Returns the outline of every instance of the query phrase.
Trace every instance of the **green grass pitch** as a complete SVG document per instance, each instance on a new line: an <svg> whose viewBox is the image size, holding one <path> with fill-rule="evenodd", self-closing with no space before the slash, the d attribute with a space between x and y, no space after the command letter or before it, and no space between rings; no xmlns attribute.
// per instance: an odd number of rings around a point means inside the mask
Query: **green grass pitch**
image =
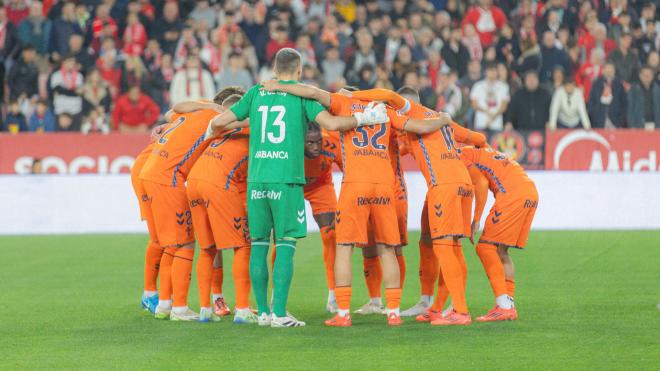
<svg viewBox="0 0 660 371"><path fill-rule="evenodd" d="M301 329L275 329L235 325L228 320L218 324L180 323L154 320L138 307L142 281L142 261L146 235L109 235L0 237L0 369L212 369L528 369L657 369L660 364L660 321L658 279L660 256L660 232L643 232L532 232L527 251L512 251L517 268L517 305L520 317L518 322L479 324L457 328L435 328L409 320L400 328L388 328L382 316L355 316L352 329L325 328L321 322L329 316L323 311L326 297L319 236L315 234L300 242L296 257L296 268L289 309L309 325ZM494 304L491 292L472 245L463 244L469 265L468 302L473 316L482 314ZM419 296L417 243L406 249L408 271L402 308L412 305ZM366 301L366 290L361 275L361 261L356 251L353 308ZM233 293L230 272L225 272L225 294L231 300ZM197 294L194 282L190 297L192 306L197 309ZM225 261L229 264L231 254L225 252ZM411 242L419 235L411 233Z"/></svg>

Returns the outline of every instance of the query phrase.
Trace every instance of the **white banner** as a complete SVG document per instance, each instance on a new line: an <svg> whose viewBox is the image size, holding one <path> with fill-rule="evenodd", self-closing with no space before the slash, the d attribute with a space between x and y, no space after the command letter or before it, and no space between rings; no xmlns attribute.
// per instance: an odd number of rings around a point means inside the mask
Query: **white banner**
<svg viewBox="0 0 660 371"><path fill-rule="evenodd" d="M0 206L0 235L86 233L146 233L146 225L139 221L138 205L128 175L91 175L61 175L27 176L8 175L0 176ZM533 225L533 229L556 230L611 229L660 229L660 173L617 173L553 172L528 172L536 183L540 197L538 210ZM406 176L409 192L409 229L419 230L419 220L426 191L425 182L420 172L408 172ZM335 174L334 179L339 192L342 174ZM319 230L311 218L308 227L310 231ZM490 197L484 216L493 202Z"/></svg>

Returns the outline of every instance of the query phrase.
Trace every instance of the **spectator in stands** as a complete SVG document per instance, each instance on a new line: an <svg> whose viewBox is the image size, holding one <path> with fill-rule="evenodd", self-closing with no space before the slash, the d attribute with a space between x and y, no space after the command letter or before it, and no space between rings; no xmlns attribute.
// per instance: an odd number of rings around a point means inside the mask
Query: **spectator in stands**
<svg viewBox="0 0 660 371"><path fill-rule="evenodd" d="M152 125L156 122L159 116L160 110L154 101L149 97L143 94L139 86L136 85L129 88L128 92L118 98L112 113L112 121L115 129L121 132L147 132Z"/></svg>
<svg viewBox="0 0 660 371"><path fill-rule="evenodd" d="M42 160L38 158L34 158L31 167L30 174L35 175L44 173L43 172Z"/></svg>
<svg viewBox="0 0 660 371"><path fill-rule="evenodd" d="M183 28L183 24L179 16L179 11L177 2L171 1L167 1L163 7L163 12L162 19L160 19L154 24L152 36L158 40L164 52L171 54L174 54L175 50L181 31Z"/></svg>
<svg viewBox="0 0 660 371"><path fill-rule="evenodd" d="M228 65L217 77L217 85L222 87L227 86L240 86L247 90L254 84L252 76L246 67L245 59L240 53L233 53L228 56L229 60Z"/></svg>
<svg viewBox="0 0 660 371"><path fill-rule="evenodd" d="M64 112L64 113L57 115L57 126L56 131L61 132L80 132L80 123L76 121L71 114Z"/></svg>
<svg viewBox="0 0 660 371"><path fill-rule="evenodd" d="M139 57L137 56L127 56L123 65L123 70L121 74L120 86L121 88L121 93L127 92L130 86L138 85L144 88L149 79L149 73Z"/></svg>
<svg viewBox="0 0 660 371"><path fill-rule="evenodd" d="M461 42L465 47L468 51L471 60L477 60L481 61L483 57L484 52L479 35L476 31L475 27L471 24L466 24L463 28L463 35L461 39Z"/></svg>
<svg viewBox="0 0 660 371"><path fill-rule="evenodd" d="M82 35L74 34L69 40L69 54L73 55L78 65L78 67L81 73L86 74L88 70L94 66L94 60L92 56L84 45L84 39Z"/></svg>
<svg viewBox="0 0 660 371"><path fill-rule="evenodd" d="M520 54L520 49L518 40L514 30L510 24L506 22L500 30L499 34L499 38L496 47L497 54L497 58L499 62L503 62L509 64L513 63Z"/></svg>
<svg viewBox="0 0 660 371"><path fill-rule="evenodd" d="M616 68L613 62L607 62L604 66L602 76L595 81L592 87L588 103L588 109L591 119L593 128L620 128L625 126L627 111L627 96L623 84L616 76Z"/></svg>
<svg viewBox="0 0 660 371"><path fill-rule="evenodd" d="M551 80L554 68L559 65L563 67L565 71L571 71L571 66L569 57L566 51L561 49L556 46L556 39L554 33L551 31L547 31L543 33L543 44L541 48L541 62L540 78L542 82L547 82Z"/></svg>
<svg viewBox="0 0 660 371"><path fill-rule="evenodd" d="M564 81L563 86L557 88L552 98L549 117L548 128L552 130L567 128L574 129L580 127L587 129L591 129L591 123L587 111L583 93L580 89L576 88L574 81L569 78Z"/></svg>
<svg viewBox="0 0 660 371"><path fill-rule="evenodd" d="M56 129L56 119L46 100L38 100L35 111L30 118L28 124L30 131L35 132L54 132Z"/></svg>
<svg viewBox="0 0 660 371"><path fill-rule="evenodd" d="M123 41L124 45L123 49L126 54L134 56L138 56L142 54L147 44L147 34L145 26L140 22L138 14L133 13L128 15L127 20L127 24L123 34Z"/></svg>
<svg viewBox="0 0 660 371"><path fill-rule="evenodd" d="M481 44L484 46L490 46L493 42L498 30L507 22L507 18L503 11L498 7L493 5L493 0L478 0L478 4L471 7L466 13L462 22L463 29L468 23L474 26L481 40Z"/></svg>
<svg viewBox="0 0 660 371"><path fill-rule="evenodd" d="M240 53L245 58L248 69L253 76L257 75L259 67L259 63L255 49L243 31L239 29L235 32L229 34L226 44L221 45L222 53L221 61L222 63L222 67L225 68L228 60L228 56L232 53Z"/></svg>
<svg viewBox="0 0 660 371"><path fill-rule="evenodd" d="M493 64L486 65L485 77L486 78L474 84L470 94L470 98L472 107L475 111L474 124L474 129L479 130L499 131L503 130L503 114L507 109L510 99L508 85L497 78L497 66Z"/></svg>
<svg viewBox="0 0 660 371"><path fill-rule="evenodd" d="M36 51L39 55L44 56L48 53L48 43L50 39L51 23L42 13L43 4L39 1L34 1L30 6L30 12L28 16L22 20L18 27L19 36L20 40L23 45L31 45L35 47Z"/></svg>
<svg viewBox="0 0 660 371"><path fill-rule="evenodd" d="M272 61L273 58L277 51L283 48L295 48L295 44L289 39L288 30L284 25L278 25L272 34L271 39L268 43L266 49L266 57L267 61Z"/></svg>
<svg viewBox="0 0 660 371"><path fill-rule="evenodd" d="M75 8L74 12L76 21L80 30L81 34L86 36L92 33L92 21L93 23L92 15L84 3L78 3Z"/></svg>
<svg viewBox="0 0 660 371"><path fill-rule="evenodd" d="M187 59L185 68L180 70L175 73L170 86L170 103L173 104L188 100L211 99L215 93L215 86L211 74L201 66L200 58L196 55L192 55Z"/></svg>
<svg viewBox="0 0 660 371"><path fill-rule="evenodd" d="M417 67L414 63L412 59L412 54L411 50L409 46L404 44L405 45L401 45L397 51L396 56L392 68L392 73L391 80L393 85L395 89L399 89L400 87L404 85L404 78L407 73L417 71Z"/></svg>
<svg viewBox="0 0 660 371"><path fill-rule="evenodd" d="M19 101L13 100L9 103L8 112L5 118L5 125L4 130L12 134L16 134L20 132L25 132L29 131L25 117L20 109Z"/></svg>
<svg viewBox="0 0 660 371"><path fill-rule="evenodd" d="M92 110L84 119L81 126L81 133L85 134L94 133L99 133L106 134L110 132L110 126L107 119L107 116L98 110Z"/></svg>
<svg viewBox="0 0 660 371"><path fill-rule="evenodd" d="M121 78L122 72L120 64L117 61L117 56L118 52L116 48L114 48L114 41L111 39L106 39L103 44L104 46L100 54L100 58L97 59L96 66L105 82L108 84L112 98L116 98L120 94L121 86Z"/></svg>
<svg viewBox="0 0 660 371"><path fill-rule="evenodd" d="M82 96L84 100L85 111L88 115L91 110L100 110L105 113L110 111L111 97L108 85L103 79L98 69L95 68L88 71L86 80L82 88Z"/></svg>
<svg viewBox="0 0 660 371"><path fill-rule="evenodd" d="M75 6L73 2L66 1L62 7L62 13L59 19L54 20L50 36L50 51L54 60L59 61L61 57L69 53L69 40L73 34L78 34L82 35L83 33L75 17Z"/></svg>
<svg viewBox="0 0 660 371"><path fill-rule="evenodd" d="M643 66L639 75L639 82L634 84L628 94L628 113L627 111L628 125L631 128L643 128L647 130L652 130L660 127L660 87L654 80L654 72L649 66Z"/></svg>
<svg viewBox="0 0 660 371"><path fill-rule="evenodd" d="M11 68L7 79L9 90L9 95L11 100L26 99L24 98L30 99L38 95L38 84L39 72L35 60L36 56L36 52L34 47L30 45L26 45L21 53L21 57Z"/></svg>
<svg viewBox="0 0 660 371"><path fill-rule="evenodd" d="M586 100L588 99L593 82L601 75L604 63L604 53L601 49L596 49L591 52L590 60L584 63L575 74L575 80L576 84L583 92Z"/></svg>
<svg viewBox="0 0 660 371"><path fill-rule="evenodd" d="M440 73L438 76L437 87L435 91L437 98L434 106L436 110L445 112L451 115L454 119L458 119L458 116L462 109L464 104L463 94L460 89L455 83L454 77L453 77L448 73Z"/></svg>
<svg viewBox="0 0 660 371"><path fill-rule="evenodd" d="M7 17L10 22L16 27L25 17L27 17L29 13L29 9L27 5L25 0L9 0L7 6Z"/></svg>
<svg viewBox="0 0 660 371"><path fill-rule="evenodd" d="M303 66L306 64L315 67L317 66L317 59L316 54L312 45L310 35L302 33L298 35L295 46L295 49L301 53Z"/></svg>
<svg viewBox="0 0 660 371"><path fill-rule="evenodd" d="M504 128L509 129L513 128L517 130L542 130L548 125L549 115L549 108L551 104L551 96L547 91L540 86L538 73L534 71L528 71L524 76L524 87L514 93L509 107L507 113L507 122Z"/></svg>
<svg viewBox="0 0 660 371"><path fill-rule="evenodd" d="M73 56L69 55L63 58L60 68L55 71L51 76L50 81L50 89L52 92L52 98L55 115L59 115L63 113L67 113L73 116L79 115L82 111L82 98L79 94L79 89L83 86L84 82L83 76L78 70ZM79 117L76 117L77 122Z"/></svg>
<svg viewBox="0 0 660 371"><path fill-rule="evenodd" d="M482 79L482 70L480 61L473 60L468 62L467 69L467 73L459 80L458 84L463 90L464 88L465 95L469 95L469 92L476 83L477 82Z"/></svg>
<svg viewBox="0 0 660 371"><path fill-rule="evenodd" d="M210 8L208 0L197 0L194 8L187 17L194 22L205 22L210 29L214 28L217 22L218 18L217 12Z"/></svg>
<svg viewBox="0 0 660 371"><path fill-rule="evenodd" d="M347 63L346 70L346 79L349 81L357 80L359 72L364 65L370 65L374 66L383 60L378 58L373 47L373 40L371 35L367 29L362 28L356 32L357 50L352 54Z"/></svg>
<svg viewBox="0 0 660 371"><path fill-rule="evenodd" d="M110 6L105 3L100 3L96 8L96 15L92 23L92 36L93 40L101 39L103 36L107 37L111 37L117 41L118 39L118 30L117 23L110 15ZM109 34L104 30L109 29Z"/></svg>
<svg viewBox="0 0 660 371"><path fill-rule="evenodd" d="M330 46L326 51L324 59L321 64L321 68L323 72L324 82L324 86L328 89L334 91L338 86L342 86L345 81L343 77L347 65L340 58L338 47Z"/></svg>
<svg viewBox="0 0 660 371"><path fill-rule="evenodd" d="M631 34L623 34L620 38L618 48L609 54L608 61L612 62L616 69L616 76L624 85L627 91L632 83L636 82L638 77L640 66L640 62L637 53L633 50L631 50L632 38Z"/></svg>
<svg viewBox="0 0 660 371"><path fill-rule="evenodd" d="M523 75L529 71L539 71L541 67L541 50L539 46L532 37L526 37L521 42L521 55L512 63L512 69L519 75Z"/></svg>
<svg viewBox="0 0 660 371"><path fill-rule="evenodd" d="M604 24L600 23L595 23L593 27L593 35L587 35L588 37L583 38L582 45L585 48L587 61L590 57L590 53L594 48L598 48L604 51L606 58L614 50L615 50L617 46L615 41L607 37L607 28Z"/></svg>

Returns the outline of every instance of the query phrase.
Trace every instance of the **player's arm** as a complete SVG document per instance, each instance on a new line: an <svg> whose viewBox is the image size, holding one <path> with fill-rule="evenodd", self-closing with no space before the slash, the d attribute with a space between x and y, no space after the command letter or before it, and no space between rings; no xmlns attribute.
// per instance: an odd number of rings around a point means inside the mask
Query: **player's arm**
<svg viewBox="0 0 660 371"><path fill-rule="evenodd" d="M456 141L466 144L474 146L478 148L488 147L486 136L478 132L470 130L466 128L461 126L452 121L451 126L453 130Z"/></svg>
<svg viewBox="0 0 660 371"><path fill-rule="evenodd" d="M395 92L387 89L379 88L371 89L354 92L351 95L351 97L358 99L369 101L381 101L387 103L395 109L401 111L405 114L410 108L410 102Z"/></svg>
<svg viewBox="0 0 660 371"><path fill-rule="evenodd" d="M206 110L204 109L214 110L220 113L224 112L224 107L223 107L212 102L187 101L186 101L177 103L172 107L172 111L179 113L188 113L200 110Z"/></svg>
<svg viewBox="0 0 660 371"><path fill-rule="evenodd" d="M438 117L434 118L424 119L414 119L408 118L403 125L403 130L414 133L419 134L428 134L438 130L442 127L448 125L452 123L451 117L449 114L440 112Z"/></svg>
<svg viewBox="0 0 660 371"><path fill-rule="evenodd" d="M317 114L314 120L324 129L330 131L346 131L360 126L387 123L389 120L385 107L382 103L376 104L372 102L365 108L363 112L356 112L351 116L335 116L324 110Z"/></svg>
<svg viewBox="0 0 660 371"><path fill-rule="evenodd" d="M468 166L468 170L474 187L475 195L475 208L470 240L474 245L474 236L480 228L480 223L487 199L488 191L488 179L474 166Z"/></svg>
<svg viewBox="0 0 660 371"><path fill-rule="evenodd" d="M327 91L314 86L300 83L296 84L282 84L275 80L269 80L261 83L263 89L267 91L281 91L293 95L318 101L320 103L325 107L330 107L331 99L331 94Z"/></svg>
<svg viewBox="0 0 660 371"><path fill-rule="evenodd" d="M216 116L210 121L209 125L205 134L204 140L216 137L223 131L238 128L245 127L249 125L249 120L238 121L237 117L232 110L226 110L226 111Z"/></svg>

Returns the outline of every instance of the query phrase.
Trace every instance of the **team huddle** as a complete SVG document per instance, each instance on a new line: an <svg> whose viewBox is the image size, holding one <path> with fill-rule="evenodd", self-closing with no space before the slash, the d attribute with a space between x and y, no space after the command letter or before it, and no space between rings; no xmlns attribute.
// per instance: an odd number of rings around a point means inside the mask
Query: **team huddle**
<svg viewBox="0 0 660 371"><path fill-rule="evenodd" d="M223 295L223 250L234 250L232 273L235 289L234 323L250 323L274 327L298 327L306 325L286 310L297 240L307 235L305 200L309 201L321 234L328 294L327 311L336 315L324 323L328 326L351 326L352 267L351 258L355 246L362 249L364 274L370 299L356 314L385 314L388 326L402 325L402 315L435 325L466 325L472 323L465 297L467 271L460 239L475 237L485 206L489 188L496 198L476 247L495 296L495 307L476 321L516 320L514 271L508 248L524 248L538 201L537 189L518 164L490 148L483 135L459 126L447 115L421 106L417 90L405 87L396 92L383 89L359 91L346 87L335 94L297 82L301 73L300 54L286 47L275 55L274 70L276 79L255 86L246 92L236 87L223 88L211 102L184 102L174 105L168 114L168 123L154 131L151 142L137 157L130 176L140 205L141 218L147 222L150 240L146 250L142 306L159 319L217 321L231 313ZM415 306L401 313L399 309L406 268L401 248L407 244L407 190L401 166L401 156L413 155L428 185L422 220L422 234L419 242L421 298ZM195 268L199 292L200 313L195 313L187 305L196 242L201 247ZM338 200L331 177L334 164L344 172ZM272 260L272 297L268 296L270 278L268 263ZM254 293L257 309L249 307L250 290Z"/></svg>

